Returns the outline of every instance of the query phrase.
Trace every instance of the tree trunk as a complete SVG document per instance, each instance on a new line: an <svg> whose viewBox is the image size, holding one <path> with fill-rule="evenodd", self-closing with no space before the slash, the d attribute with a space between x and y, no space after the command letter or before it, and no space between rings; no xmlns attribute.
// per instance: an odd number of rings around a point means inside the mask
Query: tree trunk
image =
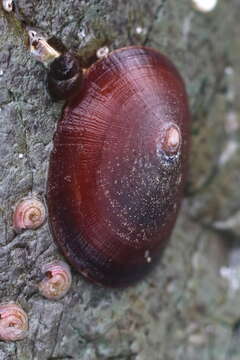
<svg viewBox="0 0 240 360"><path fill-rule="evenodd" d="M240 53L240 6L238 0L220 1L212 13L203 13L195 9L191 0L88 0L56 1L18 0L19 13L45 36L57 36L70 48L78 51L86 59L91 58L100 47L106 44L112 49L132 44L143 44L157 49L169 56L179 69L186 83L192 114L192 142L189 181L180 215L169 245L157 267L146 279L137 285L124 290L110 290L92 284L73 271L73 286L63 299L56 301L47 300L39 294L37 287L41 265L61 256L53 241L47 224L36 230L28 230L18 234L12 229L12 208L18 200L30 193L36 193L44 199L48 163L56 122L62 111L63 103L53 103L45 88L46 70L31 57L26 47L26 34L13 13L8 14L0 8L0 200L0 270L1 274L0 291L0 302L13 301L22 305L29 318L29 330L26 339L16 342L0 342L0 360L55 360L59 359L92 360L101 359L134 360L230 360L239 359L237 344L240 301L239 290L240 282L239 267L235 260L238 254L240 227L240 198L239 194L240 166L240 118L240 77L239 73Z"/></svg>

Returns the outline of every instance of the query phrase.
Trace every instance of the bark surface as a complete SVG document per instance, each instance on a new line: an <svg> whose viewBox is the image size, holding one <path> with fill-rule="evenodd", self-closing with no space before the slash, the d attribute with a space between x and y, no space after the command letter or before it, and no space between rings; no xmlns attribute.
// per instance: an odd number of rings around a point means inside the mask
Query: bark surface
<svg viewBox="0 0 240 360"><path fill-rule="evenodd" d="M240 198L239 194L240 166L240 51L239 32L240 5L238 0L220 1L213 12L205 14L195 9L191 0L87 0L57 1L17 0L20 13L30 25L46 36L58 36L68 47L77 51L86 59L91 58L99 47L106 45L113 49L132 44L142 44L153 47L168 55L177 66L185 80L190 101L193 123L189 182L180 215L169 245L155 271L138 285L121 291L101 288L86 281L78 274L73 271L73 284L70 291L62 300L52 301L43 298L37 290L42 263L62 257L53 242L47 223L36 231L27 230L18 235L12 228L12 213L14 204L22 197L32 193L38 194L44 200L49 156L56 123L62 111L63 103L53 103L46 90L46 70L32 58L26 48L26 33L12 14L7 14L0 9L0 282L0 302L14 301L22 305L29 318L29 330L27 338L23 341L6 343L0 341L0 360L58 360L62 359L87 360L235 360L239 359L240 277L239 245L240 225Z"/></svg>

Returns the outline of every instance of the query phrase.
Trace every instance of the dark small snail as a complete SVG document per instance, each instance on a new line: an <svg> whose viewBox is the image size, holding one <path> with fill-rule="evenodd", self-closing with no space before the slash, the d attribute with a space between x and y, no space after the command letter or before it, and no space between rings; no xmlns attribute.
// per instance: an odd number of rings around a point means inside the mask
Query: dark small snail
<svg viewBox="0 0 240 360"><path fill-rule="evenodd" d="M50 225L53 237L69 261L80 273L97 283L114 287L129 285L143 277L157 261L166 245L175 222L182 196L186 175L186 165L189 149L189 110L184 84L176 68L165 56L150 48L134 46L117 50L102 58L85 71L83 82L75 93L71 93L55 133L49 168L47 191L47 198ZM49 78L57 73L57 80L61 77L61 68L68 68L68 60L71 64L71 54L65 54L66 64L61 63L58 69L59 62L52 63ZM80 69L76 65L76 73L68 72L74 79ZM63 84L59 89L63 95ZM49 84L55 83L51 78ZM69 96L68 85L66 95Z"/></svg>
<svg viewBox="0 0 240 360"><path fill-rule="evenodd" d="M82 88L83 82L83 71L80 65L79 59L71 52L65 52L62 54L49 45L49 43L42 37L38 35L35 31L31 30L29 34L30 49L32 54L40 61L46 64L46 65L50 63L49 67L48 78L48 82L47 86L50 94L55 100L61 100L66 99L72 96Z"/></svg>
<svg viewBox="0 0 240 360"><path fill-rule="evenodd" d="M48 76L48 89L51 95L54 99L59 100L66 99L72 96L81 89L83 82L83 72L80 66L78 59L74 54L68 52L57 57L50 65L50 70Z"/></svg>

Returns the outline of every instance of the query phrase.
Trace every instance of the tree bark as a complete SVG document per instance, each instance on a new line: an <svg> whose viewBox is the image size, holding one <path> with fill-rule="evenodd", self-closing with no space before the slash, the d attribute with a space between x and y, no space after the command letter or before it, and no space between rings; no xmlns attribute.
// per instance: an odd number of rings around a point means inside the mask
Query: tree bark
<svg viewBox="0 0 240 360"><path fill-rule="evenodd" d="M239 359L237 343L240 300L239 291L240 277L237 263L240 210L239 182L240 154L239 142L240 136L240 83L239 66L240 60L239 25L240 9L239 0L220 1L214 11L206 14L195 9L191 0L88 0L56 1L18 0L19 11L27 22L47 36L57 36L70 48L76 50L86 59L91 58L100 47L106 44L112 49L132 44L141 44L153 47L168 55L177 66L186 82L192 114L192 142L189 181L180 215L169 245L157 267L146 279L137 285L124 290L110 290L91 284L73 271L73 284L71 290L62 300L54 301L46 300L38 293L37 286L41 265L50 260L62 257L53 242L47 223L36 231L28 230L17 235L12 226L12 208L19 199L30 193L36 193L44 199L47 170L55 127L64 103L53 103L45 89L46 75L45 69L31 57L26 47L26 33L20 26L13 13L7 14L0 8L0 237L0 302L14 301L22 305L29 318L29 330L27 338L21 341L8 343L0 342L0 360L56 360L60 359L89 360L109 359L126 360L201 360L205 359L232 360Z"/></svg>

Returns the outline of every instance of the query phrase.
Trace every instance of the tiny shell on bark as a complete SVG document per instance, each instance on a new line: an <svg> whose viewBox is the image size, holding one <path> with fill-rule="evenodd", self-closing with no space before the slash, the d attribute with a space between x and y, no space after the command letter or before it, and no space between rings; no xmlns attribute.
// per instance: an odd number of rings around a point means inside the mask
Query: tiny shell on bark
<svg viewBox="0 0 240 360"><path fill-rule="evenodd" d="M27 197L20 200L16 205L15 210L14 208L13 222L13 226L15 230L28 229L35 229L39 227L44 223L46 216L46 212L44 204L37 198L33 196L34 197Z"/></svg>
<svg viewBox="0 0 240 360"><path fill-rule="evenodd" d="M11 0L4 0L2 1L3 9L7 12L12 12L13 10L13 1Z"/></svg>
<svg viewBox="0 0 240 360"><path fill-rule="evenodd" d="M69 266L65 263L57 260L47 264L44 264L41 270L45 277L38 285L40 293L45 297L52 300L57 300L63 297L69 290L71 286L72 280L71 271Z"/></svg>
<svg viewBox="0 0 240 360"><path fill-rule="evenodd" d="M28 319L27 315L20 305L13 303L2 303L0 306L0 339L4 341L15 341L24 339L26 337L28 328Z"/></svg>

